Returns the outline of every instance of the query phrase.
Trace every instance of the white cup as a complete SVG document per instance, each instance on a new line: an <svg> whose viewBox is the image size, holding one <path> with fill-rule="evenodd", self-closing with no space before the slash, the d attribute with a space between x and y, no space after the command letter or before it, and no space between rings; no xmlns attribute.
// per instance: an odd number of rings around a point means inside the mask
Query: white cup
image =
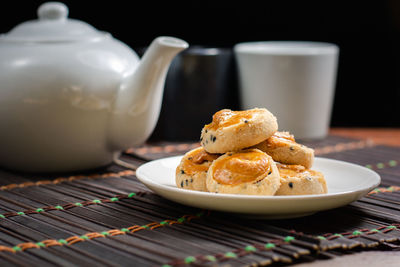
<svg viewBox="0 0 400 267"><path fill-rule="evenodd" d="M329 43L294 41L268 41L264 42L252 42L236 44L234 48L238 66L240 100L242 109L250 109L256 107L269 109L277 118L280 131L289 131L297 138L307 139L312 138L322 138L326 136L329 129L336 77L339 49L337 45Z"/></svg>

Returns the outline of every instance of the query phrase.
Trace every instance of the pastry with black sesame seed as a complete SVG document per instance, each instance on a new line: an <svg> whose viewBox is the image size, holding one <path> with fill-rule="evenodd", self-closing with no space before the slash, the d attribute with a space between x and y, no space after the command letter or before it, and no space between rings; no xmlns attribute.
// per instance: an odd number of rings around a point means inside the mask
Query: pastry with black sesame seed
<svg viewBox="0 0 400 267"><path fill-rule="evenodd" d="M303 166L299 165L287 165L278 163L277 166L280 176L280 186L275 195L304 195L323 194L327 193L327 188L326 181L322 173L314 170L307 169Z"/></svg>
<svg viewBox="0 0 400 267"><path fill-rule="evenodd" d="M198 147L186 153L182 158L180 163L176 169L176 187L181 188L199 191L207 191L206 182L207 172L211 164L214 160L221 155L215 154L211 154L206 152L203 147Z"/></svg>
<svg viewBox="0 0 400 267"><path fill-rule="evenodd" d="M227 153L214 160L209 169L207 175L206 185L209 192L218 193L238 194L257 195L262 195L269 196L274 195L280 186L280 178L278 170L275 163L269 155L257 149L248 149L245 150Z"/></svg>
<svg viewBox="0 0 400 267"><path fill-rule="evenodd" d="M311 168L314 160L314 150L304 145L302 145L296 142L293 135L288 132L276 132L270 137L264 141L254 146L254 147L263 151L272 157L276 161L281 163L288 164L301 165L308 169Z"/></svg>
<svg viewBox="0 0 400 267"><path fill-rule="evenodd" d="M231 151L237 151L257 144L265 140L274 134L278 128L277 120L275 116L265 108L255 108L250 110L238 111L234 111L227 109L220 110L213 115L213 118L211 123L204 126L201 133L201 144L208 153L225 153Z"/></svg>

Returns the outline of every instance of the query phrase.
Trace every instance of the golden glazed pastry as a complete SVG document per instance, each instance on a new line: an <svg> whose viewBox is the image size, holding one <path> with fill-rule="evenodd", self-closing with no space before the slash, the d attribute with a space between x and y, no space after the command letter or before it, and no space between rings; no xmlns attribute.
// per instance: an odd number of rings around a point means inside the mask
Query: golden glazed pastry
<svg viewBox="0 0 400 267"><path fill-rule="evenodd" d="M231 151L237 151L257 144L265 140L274 134L278 128L277 120L275 116L266 109L258 108L242 111L234 111L227 109L220 110L213 115L213 118L211 123L203 127L200 140L202 145L208 153L225 153Z"/></svg>
<svg viewBox="0 0 400 267"><path fill-rule="evenodd" d="M275 161L287 164L301 165L308 169L311 168L314 160L314 150L303 145L296 143L294 136L287 132L276 132L270 137L266 140L254 146L254 147L263 151L272 157Z"/></svg>
<svg viewBox="0 0 400 267"><path fill-rule="evenodd" d="M176 184L178 188L182 188L192 190L203 191L207 191L206 186L206 182L207 172L212 162L221 155L210 154L205 151L203 147L199 147L192 150L186 153L182 159L180 163L176 169Z"/></svg>
<svg viewBox="0 0 400 267"><path fill-rule="evenodd" d="M277 164L277 165L281 179L280 180L281 185L275 195L298 195L319 194L323 194L327 193L327 188L326 181L322 173L314 170L307 169L303 166L299 165L293 165Z"/></svg>
<svg viewBox="0 0 400 267"><path fill-rule="evenodd" d="M207 175L206 185L209 192L220 193L242 194L255 195L274 195L280 185L280 177L275 163L269 155L257 149L250 149L236 152L229 152L214 160L209 169Z"/></svg>

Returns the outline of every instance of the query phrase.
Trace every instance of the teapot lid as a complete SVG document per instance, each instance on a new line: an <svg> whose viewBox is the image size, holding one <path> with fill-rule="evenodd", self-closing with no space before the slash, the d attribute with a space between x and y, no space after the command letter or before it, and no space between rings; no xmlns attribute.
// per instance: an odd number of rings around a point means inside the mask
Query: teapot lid
<svg viewBox="0 0 400 267"><path fill-rule="evenodd" d="M68 8L65 4L58 2L48 2L40 5L37 11L38 19L24 22L16 26L9 32L1 37L2 40L13 41L36 42L65 42L89 40L94 40L109 35L108 33L101 32L90 25L80 20L68 19Z"/></svg>

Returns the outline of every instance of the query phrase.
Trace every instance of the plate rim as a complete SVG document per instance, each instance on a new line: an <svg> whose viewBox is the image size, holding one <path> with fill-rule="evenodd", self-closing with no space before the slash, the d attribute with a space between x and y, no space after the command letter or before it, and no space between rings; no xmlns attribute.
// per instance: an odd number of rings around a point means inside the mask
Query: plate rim
<svg viewBox="0 0 400 267"><path fill-rule="evenodd" d="M300 199L304 200L309 199L325 199L365 192L365 191L370 190L378 186L381 182L381 178L379 174L373 170L357 164L345 161L334 159L318 157L315 157L315 160L320 161L336 162L358 168L368 172L377 179L374 184L364 188L356 190L351 190L333 193L320 194L312 195L300 195L278 196L247 195L237 194L216 193L206 192L184 189L176 187L173 187L158 183L151 179L146 177L142 172L146 165L155 164L158 162L166 160L171 160L184 157L182 155L166 157L150 161L139 166L136 170L136 176L143 184L147 186L145 182L141 181L143 180L157 187L162 187L162 189L171 192L179 192L179 194L192 195L196 195L200 197L210 196L214 198L221 199L228 199L234 197L235 199L268 200L296 200Z"/></svg>

